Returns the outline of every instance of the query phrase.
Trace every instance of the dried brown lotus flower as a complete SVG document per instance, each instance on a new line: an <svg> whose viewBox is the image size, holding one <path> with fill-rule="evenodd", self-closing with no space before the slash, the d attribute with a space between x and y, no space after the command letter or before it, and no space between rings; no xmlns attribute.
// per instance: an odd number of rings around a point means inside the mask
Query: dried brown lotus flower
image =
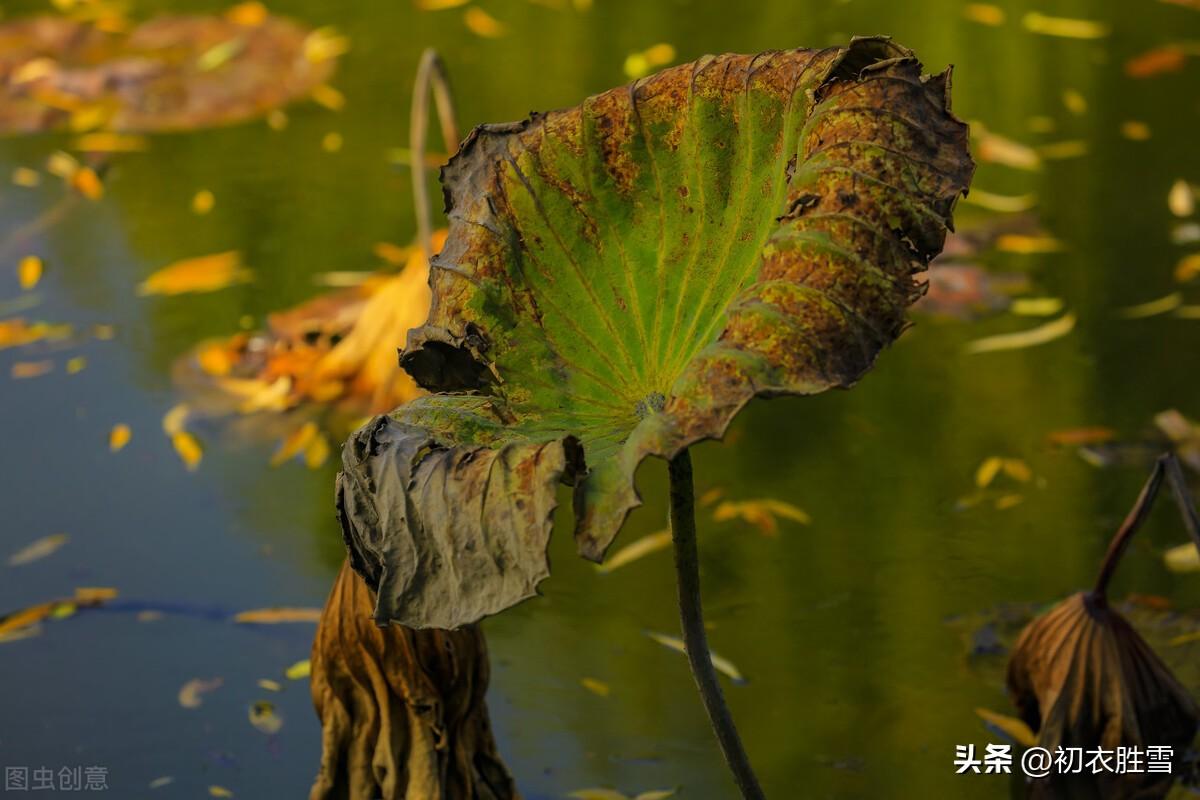
<svg viewBox="0 0 1200 800"><path fill-rule="evenodd" d="M1094 590L1073 595L1030 623L1019 636L1010 659L1007 684L1021 717L1038 735L1038 746L1055 752L1056 748L1142 748L1164 745L1172 747L1176 756L1192 741L1200 724L1200 706L1130 623L1107 603L1107 585L1128 543L1149 512L1164 476L1168 478L1192 539L1200 546L1200 527L1177 461L1170 454L1160 457L1137 502L1112 540ZM1056 775L1034 782L1031 796L1125 798L1162 796L1171 786L1171 775L1141 773L1092 775L1086 768L1083 775Z"/></svg>

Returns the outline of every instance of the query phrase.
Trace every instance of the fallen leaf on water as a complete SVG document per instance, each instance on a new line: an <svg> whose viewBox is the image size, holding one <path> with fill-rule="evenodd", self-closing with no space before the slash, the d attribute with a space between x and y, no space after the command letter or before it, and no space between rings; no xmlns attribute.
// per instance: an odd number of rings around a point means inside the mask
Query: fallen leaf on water
<svg viewBox="0 0 1200 800"><path fill-rule="evenodd" d="M256 685L265 690L275 692L279 692L283 690L284 686L275 680L267 679L259 679Z"/></svg>
<svg viewBox="0 0 1200 800"><path fill-rule="evenodd" d="M1126 61L1125 66L1125 73L1132 78L1147 78L1166 73L1179 71L1185 66L1188 54L1183 48L1175 44L1167 44L1147 51Z"/></svg>
<svg viewBox="0 0 1200 800"><path fill-rule="evenodd" d="M198 678L190 680L181 687L178 693L178 702L182 707L190 709L198 708L203 704L202 696L217 689L223 685L223 679L219 677L207 679Z"/></svg>
<svg viewBox="0 0 1200 800"><path fill-rule="evenodd" d="M1034 747L1037 742L1037 736L1030 728L1028 724L1017 718L1008 716L991 711L985 708L975 708L975 713L987 723L989 727L994 729L1024 747Z"/></svg>
<svg viewBox="0 0 1200 800"><path fill-rule="evenodd" d="M286 129L289 123L289 119L286 112L276 108L267 115L266 120L268 127L277 132Z"/></svg>
<svg viewBox="0 0 1200 800"><path fill-rule="evenodd" d="M35 170L25 167L15 167L11 177L12 184L27 188L32 188L38 186L41 180L40 174Z"/></svg>
<svg viewBox="0 0 1200 800"><path fill-rule="evenodd" d="M1194 572L1200 571L1200 554L1195 543L1190 542L1170 548L1165 551L1163 556L1165 565L1170 571L1179 573Z"/></svg>
<svg viewBox="0 0 1200 800"><path fill-rule="evenodd" d="M41 625L37 623L30 624L10 630L3 630L2 621L0 621L0 644L10 643L34 637L41 634L43 629Z"/></svg>
<svg viewBox="0 0 1200 800"><path fill-rule="evenodd" d="M1176 281L1181 282L1185 282L1189 281L1200 274L1200 252L1196 252L1185 256L1177 263L1173 274Z"/></svg>
<svg viewBox="0 0 1200 800"><path fill-rule="evenodd" d="M307 35L304 41L304 56L311 63L315 64L336 59L350 50L350 40L331 25L316 29Z"/></svg>
<svg viewBox="0 0 1200 800"><path fill-rule="evenodd" d="M1086 113L1088 109L1088 104L1086 99L1080 91L1068 88L1063 91L1062 96L1064 107L1071 113L1077 115L1082 115Z"/></svg>
<svg viewBox="0 0 1200 800"><path fill-rule="evenodd" d="M86 198L93 201L98 200L103 196L104 187L97 173L91 167L81 167L70 177L70 185L77 191Z"/></svg>
<svg viewBox="0 0 1200 800"><path fill-rule="evenodd" d="M969 194L962 198L962 202L989 210L1005 213L1017 213L1030 210L1037 205L1037 195L1032 193L1020 195L1004 195L981 190L973 186Z"/></svg>
<svg viewBox="0 0 1200 800"><path fill-rule="evenodd" d="M312 99L320 105L330 110L337 111L341 110L345 105L346 101L344 95L337 89L327 84L320 84L312 89L310 95Z"/></svg>
<svg viewBox="0 0 1200 800"><path fill-rule="evenodd" d="M1091 444L1097 444L1111 441L1116 438L1116 431L1111 428L1100 426L1094 426L1053 431L1047 434L1046 438L1049 443L1060 446L1081 446Z"/></svg>
<svg viewBox="0 0 1200 800"><path fill-rule="evenodd" d="M13 379L26 379L39 377L49 373L53 370L53 362L49 360L40 360L38 361L24 361L14 362L10 368L10 374Z"/></svg>
<svg viewBox="0 0 1200 800"><path fill-rule="evenodd" d="M808 524L812 521L807 513L795 506L779 500L765 498L753 500L721 502L713 511L713 520L719 522L740 519L758 528L764 535L775 535L778 530L777 515L802 524Z"/></svg>
<svg viewBox="0 0 1200 800"><path fill-rule="evenodd" d="M330 447L328 441L323 435L317 434L308 443L304 449L304 458L306 466L310 469L317 469L324 465L330 454Z"/></svg>
<svg viewBox="0 0 1200 800"><path fill-rule="evenodd" d="M222 289L234 284L247 282L253 279L253 272L243 267L240 251L227 251L214 254L181 260L170 264L156 271L138 286L138 295L175 295L192 292L208 292Z"/></svg>
<svg viewBox="0 0 1200 800"><path fill-rule="evenodd" d="M1170 211L1177 217L1190 217L1195 211L1195 194L1187 180L1179 179L1172 184L1167 197L1167 204Z"/></svg>
<svg viewBox="0 0 1200 800"><path fill-rule="evenodd" d="M644 77L657 69L670 63L676 59L676 50L674 46L668 43L661 43L650 46L643 51L632 53L626 57L623 67L626 76L634 80Z"/></svg>
<svg viewBox="0 0 1200 800"><path fill-rule="evenodd" d="M582 687L601 697L607 697L611 692L610 686L606 683L597 679L586 677L580 680Z"/></svg>
<svg viewBox="0 0 1200 800"><path fill-rule="evenodd" d="M223 798L230 798L234 797L234 793L230 790L220 785L210 785L208 788L209 796Z"/></svg>
<svg viewBox="0 0 1200 800"><path fill-rule="evenodd" d="M1034 298L1020 298L1014 299L1010 307L1012 313L1021 316L1052 316L1060 312L1064 306L1062 299L1055 297L1036 297Z"/></svg>
<svg viewBox="0 0 1200 800"><path fill-rule="evenodd" d="M172 776L161 776L149 782L148 786L151 790L162 788L171 784L175 781Z"/></svg>
<svg viewBox="0 0 1200 800"><path fill-rule="evenodd" d="M172 446L189 471L193 471L197 469L203 455L202 447L192 434L186 431L181 431L171 436Z"/></svg>
<svg viewBox="0 0 1200 800"><path fill-rule="evenodd" d="M1106 23L1090 20L1050 16L1034 11L1025 14L1021 22L1028 31L1042 34L1066 38L1085 39L1096 39L1108 36L1112 28Z"/></svg>
<svg viewBox="0 0 1200 800"><path fill-rule="evenodd" d="M969 354L974 354L1026 348L1047 343L1066 336L1075 328L1076 318L1074 312L1068 312L1058 319L1040 326L1023 331L980 338L967 343L965 350Z"/></svg>
<svg viewBox="0 0 1200 800"><path fill-rule="evenodd" d="M70 357L66 363L66 372L69 374L76 374L80 372L86 367L87 361L85 357L81 356Z"/></svg>
<svg viewBox="0 0 1200 800"><path fill-rule="evenodd" d="M302 452L313 438L318 435L319 430L317 424L312 421L307 421L283 439L269 461L272 467L277 467L290 460Z"/></svg>
<svg viewBox="0 0 1200 800"><path fill-rule="evenodd" d="M1063 243L1053 237L1018 234L1002 234L995 240L995 247L998 251L1018 254L1039 254L1060 252L1065 249Z"/></svg>
<svg viewBox="0 0 1200 800"><path fill-rule="evenodd" d="M47 536L39 539L29 544L10 556L7 560L8 566L21 566L51 555L63 546L69 539L68 535L59 533Z"/></svg>
<svg viewBox="0 0 1200 800"><path fill-rule="evenodd" d="M993 507L997 510L1007 510L1023 502L1023 496L1019 494L1009 493L997 497L993 502Z"/></svg>
<svg viewBox="0 0 1200 800"><path fill-rule="evenodd" d="M172 436L183 431L188 417L190 413L190 407L185 403L180 403L170 409L164 416L162 420L162 429L167 436Z"/></svg>
<svg viewBox="0 0 1200 800"><path fill-rule="evenodd" d="M469 30L480 37L489 38L498 38L507 34L507 27L482 9L472 6L465 11L463 16L464 22Z"/></svg>
<svg viewBox="0 0 1200 800"><path fill-rule="evenodd" d="M293 664L285 670L285 676L291 680L301 680L311 675L311 661L308 659L304 659Z"/></svg>
<svg viewBox="0 0 1200 800"><path fill-rule="evenodd" d="M966 19L981 24L992 26L1000 26L1006 21L1006 15L1004 10L994 5L981 3L968 3L963 10L963 14Z"/></svg>
<svg viewBox="0 0 1200 800"><path fill-rule="evenodd" d="M131 429L127 424L121 423L117 423L111 430L109 436L109 447L111 452L117 452L126 446L131 439L132 433Z"/></svg>
<svg viewBox="0 0 1200 800"><path fill-rule="evenodd" d="M261 700L254 703L249 709L249 720L254 727L265 734L271 735L277 733L282 727L283 721L276 711L275 706L269 701Z"/></svg>
<svg viewBox="0 0 1200 800"><path fill-rule="evenodd" d="M987 488L1001 472L1020 482L1028 482L1032 477L1032 472L1026 463L1019 459L993 456L985 459L977 469L974 477L976 486L980 488Z"/></svg>
<svg viewBox="0 0 1200 800"><path fill-rule="evenodd" d="M1118 309L1117 314L1126 319L1142 319L1171 312L1182 305L1183 297L1181 293L1177 291L1157 299Z"/></svg>
<svg viewBox="0 0 1200 800"><path fill-rule="evenodd" d="M982 123L974 122L970 125L972 137L976 142L975 154L983 161L1000 164L1014 168L1029 171L1039 171L1042 167L1042 159L1033 148L989 130Z"/></svg>
<svg viewBox="0 0 1200 800"><path fill-rule="evenodd" d="M43 273L43 262L37 255L29 255L22 258L19 263L17 271L19 283L22 289L27 290L33 289L37 285L41 278Z"/></svg>
<svg viewBox="0 0 1200 800"><path fill-rule="evenodd" d="M205 189L196 192L192 199L191 204L192 211L199 215L204 215L209 213L213 208L215 204L215 197L212 191Z"/></svg>
<svg viewBox="0 0 1200 800"><path fill-rule="evenodd" d="M596 565L595 569L598 573L607 574L618 568L650 554L671 547L671 531L667 529L647 535L621 548L614 553L601 564Z"/></svg>
<svg viewBox="0 0 1200 800"><path fill-rule="evenodd" d="M318 608L276 607L239 612L233 617L234 621L240 623L268 624L285 623L316 623L320 621L322 610Z"/></svg>
<svg viewBox="0 0 1200 800"><path fill-rule="evenodd" d="M73 328L69 325L56 325L40 322L29 324L22 317L6 320L0 320L0 349L25 345L41 340L56 340L68 338L73 333Z"/></svg>
<svg viewBox="0 0 1200 800"><path fill-rule="evenodd" d="M149 145L147 139L143 136L128 134L120 134L107 131L100 131L77 136L73 142L74 149L87 153L128 153L145 151Z"/></svg>
<svg viewBox="0 0 1200 800"><path fill-rule="evenodd" d="M714 668L728 677L737 685L745 684L747 681L738 668L730 661L714 652L710 651L711 662ZM676 637L651 631L646 631L647 636L665 647L686 655L686 645L682 640Z"/></svg>
<svg viewBox="0 0 1200 800"><path fill-rule="evenodd" d="M1123 137L1132 141L1145 141L1151 138L1152 132L1148 124L1144 122L1136 120L1126 120L1121 123L1120 132Z"/></svg>
<svg viewBox="0 0 1200 800"><path fill-rule="evenodd" d="M727 493L724 487L717 486L704 491L697 500L697 504L701 507L708 507L724 496Z"/></svg>

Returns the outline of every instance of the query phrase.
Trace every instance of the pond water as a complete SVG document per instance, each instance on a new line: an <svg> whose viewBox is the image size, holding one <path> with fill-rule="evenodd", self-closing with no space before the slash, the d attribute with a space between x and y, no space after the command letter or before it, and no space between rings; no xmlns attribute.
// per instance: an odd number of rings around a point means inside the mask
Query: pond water
<svg viewBox="0 0 1200 800"><path fill-rule="evenodd" d="M484 39L464 27L462 8L432 13L409 2L280 0L272 10L347 33L353 45L332 81L348 99L341 113L301 103L282 132L261 123L150 138L150 150L115 159L101 201L80 203L0 263L0 307L20 294L13 267L26 249L48 264L29 318L115 328L114 340L0 351L0 555L54 532L71 537L58 553L21 567L0 566L0 611L68 595L78 586L115 586L121 597L104 608L49 622L40 636L0 645L0 764L37 766L105 765L113 797L202 797L216 784L242 797L304 797L318 764L320 735L305 681L287 681L282 670L309 655L311 624L236 626L230 613L269 606L321 607L344 553L332 511L333 460L317 471L298 463L268 468L274 439L207 430L200 469L188 472L161 431L162 415L178 401L170 365L195 343L315 295L314 273L375 268L374 242L409 242L415 233L408 171L389 162L389 150L407 145L411 79L422 47L437 46L448 65L464 127L573 103L623 81L625 56L661 41L674 44L680 62L708 53L844 43L851 34L886 33L915 50L931 70L953 62L955 112L1023 143L1085 142L1086 153L1028 170L981 162L974 186L1005 195L1036 194L1040 226L1064 245L1059 252L989 255L989 267L1027 275L1035 294L1060 298L1079 320L1070 334L1037 348L969 355L967 341L1042 323L1006 313L971 323L921 317L854 391L754 403L723 441L694 451L699 492L719 486L729 499L780 498L811 514L809 526L782 520L776 536L700 513L703 577L711 644L749 679L724 688L770 797L1007 797L1004 777L954 775L954 745L995 741L973 712L979 705L1010 714L999 671L973 662L952 617L1009 603L1050 602L1089 583L1110 536L1144 479L1140 468L1100 470L1046 440L1049 431L1097 425L1136 435L1165 407L1198 416L1197 321L1169 315L1123 320L1116 310L1174 292L1173 267L1187 249L1172 242L1167 192L1178 178L1200 182L1195 133L1200 117L1200 64L1142 81L1125 75L1126 59L1167 41L1200 37L1200 11L1162 2L1059 0L999 2L1006 20L991 26L967 19L958 0L745 3L601 1L583 12L567 2L483 3L508 34ZM545 595L485 623L494 668L489 700L500 750L527 798L553 798L592 785L636 792L678 786L682 798L727 798L732 791L683 659L644 634L678 631L670 555L660 551L604 576L575 556L565 515L557 525ZM1200 580L1165 570L1160 551L1183 540L1176 517L1157 512L1119 572L1114 592L1163 595L1181 609L1200 605ZM139 298L133 287L168 261L239 248L258 279L210 294ZM1008 482L1011 507L959 502L974 492L974 470L990 455L1024 460L1033 480ZM664 527L665 466L654 461L638 473L645 504L630 517L618 545ZM40 189L0 188L0 237L44 212L62 193L47 180ZM1112 35L1087 41L1030 32L1020 22L1027 11L1106 22ZM65 135L0 139L0 175L43 163ZM247 707L259 698L274 701L285 726L268 738L247 722ZM223 678L199 709L181 708L176 694L190 678ZM59 368L37 379L9 380L11 363L51 357ZM139 1L135 13L221 10L215 3ZM108 431L121 422L133 432L124 450L109 453ZM190 198L204 188L218 199L210 215L194 215ZM43 10L43 3L4 0L5 18ZM1121 135L1130 119L1149 127L1144 142ZM61 362L80 354L88 367L68 375ZM333 131L346 143L333 154L320 144ZM608 684L607 697L585 689L583 677ZM257 686L262 677L286 684L277 694ZM962 205L964 226L985 213Z"/></svg>

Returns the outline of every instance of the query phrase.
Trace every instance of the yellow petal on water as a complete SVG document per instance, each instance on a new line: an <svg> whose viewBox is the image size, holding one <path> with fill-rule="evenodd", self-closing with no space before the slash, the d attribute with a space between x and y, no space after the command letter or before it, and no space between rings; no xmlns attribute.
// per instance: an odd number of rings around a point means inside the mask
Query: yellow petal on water
<svg viewBox="0 0 1200 800"><path fill-rule="evenodd" d="M1003 467L1003 458L993 456L985 459L977 469L974 477L975 483L978 488L985 488L990 485Z"/></svg>
<svg viewBox="0 0 1200 800"><path fill-rule="evenodd" d="M1074 312L1068 312L1060 318L1037 327L1023 331L980 338L969 342L965 349L968 354L973 354L1020 349L1044 344L1066 336L1074 329L1077 320Z"/></svg>
<svg viewBox="0 0 1200 800"><path fill-rule="evenodd" d="M255 27L260 25L267 19L268 11L264 4L255 0L251 0L247 2L242 2L228 9L225 13L225 18L234 23L246 27Z"/></svg>
<svg viewBox="0 0 1200 800"><path fill-rule="evenodd" d="M1148 124L1138 120L1126 120L1121 123L1120 132L1123 137L1132 141L1144 141L1151 138L1152 132Z"/></svg>
<svg viewBox="0 0 1200 800"><path fill-rule="evenodd" d="M293 664L285 670L285 676L290 680L301 680L310 677L311 673L311 661L308 659L304 659Z"/></svg>
<svg viewBox="0 0 1200 800"><path fill-rule="evenodd" d="M1187 181L1180 179L1173 183L1167 197L1167 205L1172 214L1178 217L1190 217L1195 211L1195 194Z"/></svg>
<svg viewBox="0 0 1200 800"><path fill-rule="evenodd" d="M215 196L211 190L203 189L196 192L193 197L191 203L191 208L194 213L198 215L204 215L209 213L213 208L215 204Z"/></svg>
<svg viewBox="0 0 1200 800"><path fill-rule="evenodd" d="M87 362L86 358L82 356L77 356L69 359L66 364L66 372L69 374L77 374L86 368Z"/></svg>
<svg viewBox="0 0 1200 800"><path fill-rule="evenodd" d="M128 134L122 134L106 131L101 131L83 135L76 138L73 143L74 148L80 152L101 153L125 153L146 151L149 145L148 140L143 136Z"/></svg>
<svg viewBox="0 0 1200 800"><path fill-rule="evenodd" d="M1139 304L1118 309L1118 315L1126 319L1139 319L1151 317L1171 312L1179 308L1183 302L1183 295L1177 291L1160 298Z"/></svg>
<svg viewBox="0 0 1200 800"><path fill-rule="evenodd" d="M91 167L80 167L71 178L71 184L73 188L86 198L93 201L98 200L103 196L104 187L97 173Z"/></svg>
<svg viewBox="0 0 1200 800"><path fill-rule="evenodd" d="M249 709L249 720L254 727L265 734L271 735L276 733L282 728L283 722L272 703L260 700L254 703Z"/></svg>
<svg viewBox="0 0 1200 800"><path fill-rule="evenodd" d="M974 710L976 714L992 727L998 730L1016 743L1026 747L1034 747L1037 742L1037 736L1025 722L1019 719L994 712L981 707Z"/></svg>
<svg viewBox="0 0 1200 800"><path fill-rule="evenodd" d="M329 153L336 153L342 149L344 142L342 134L335 132L329 132L324 135L321 145L323 150Z"/></svg>
<svg viewBox="0 0 1200 800"><path fill-rule="evenodd" d="M319 622L322 612L320 608L274 607L240 612L234 616L234 621L240 623L267 624L292 623L314 623Z"/></svg>
<svg viewBox="0 0 1200 800"><path fill-rule="evenodd" d="M129 442L132 436L132 432L129 426L123 423L118 423L111 429L109 437L109 447L111 452L116 452L124 448Z"/></svg>
<svg viewBox="0 0 1200 800"><path fill-rule="evenodd" d="M21 566L46 557L54 553L69 541L69 536L59 533L40 538L22 548L8 557L7 562L8 566Z"/></svg>
<svg viewBox="0 0 1200 800"><path fill-rule="evenodd" d="M334 111L339 111L344 107L346 101L344 95L337 89L327 84L320 84L312 89L310 93L311 98L320 105Z"/></svg>
<svg viewBox="0 0 1200 800"><path fill-rule="evenodd" d="M178 702L182 707L190 709L198 708L203 704L202 696L217 689L223 685L223 679L219 677L208 679L192 679L185 683L178 692Z"/></svg>
<svg viewBox="0 0 1200 800"><path fill-rule="evenodd" d="M1006 510L1015 506L1023 502L1023 497L1019 494L1005 494L995 499L993 505L996 510Z"/></svg>
<svg viewBox="0 0 1200 800"><path fill-rule="evenodd" d="M191 408L185 403L181 403L172 407L164 416L162 420L162 429L167 436L173 436L183 431Z"/></svg>
<svg viewBox="0 0 1200 800"><path fill-rule="evenodd" d="M647 535L619 549L602 563L595 566L596 571L601 574L607 574L618 568L652 553L668 548L671 544L671 530L662 530Z"/></svg>
<svg viewBox="0 0 1200 800"><path fill-rule="evenodd" d="M610 686L606 683L597 679L589 677L583 677L580 682L581 686L594 694L603 697L607 697L611 692Z"/></svg>
<svg viewBox="0 0 1200 800"><path fill-rule="evenodd" d="M808 513L796 506L787 502L772 498L766 498L755 501L769 511L774 514L801 524L811 524L811 518Z"/></svg>
<svg viewBox="0 0 1200 800"><path fill-rule="evenodd" d="M1029 210L1037 205L1037 195L1032 193L1012 196L994 193L972 187L969 193L963 198L962 202L989 210L1005 213L1015 213Z"/></svg>
<svg viewBox="0 0 1200 800"><path fill-rule="evenodd" d="M486 38L498 38L507 34L507 27L502 23L480 8L473 6L465 11L463 16L464 22L469 30L478 36Z"/></svg>
<svg viewBox="0 0 1200 800"><path fill-rule="evenodd" d="M1023 460L1011 458L1005 458L1002 462L1002 469L1005 474L1014 479L1021 482L1029 482L1032 478L1032 471Z"/></svg>
<svg viewBox="0 0 1200 800"><path fill-rule="evenodd" d="M279 692L283 690L284 686L275 680L265 679L259 679L256 685L265 690L275 692Z"/></svg>
<svg viewBox="0 0 1200 800"><path fill-rule="evenodd" d="M775 516L781 516L806 525L812 520L803 510L782 501L767 498L741 501L723 501L714 509L713 516L714 521L728 521L734 519L740 519L758 528L763 534L774 535L778 528Z"/></svg>
<svg viewBox="0 0 1200 800"><path fill-rule="evenodd" d="M330 447L327 439L322 435L318 434L310 440L304 449L304 457L306 466L310 469L318 469L326 463L330 454Z"/></svg>
<svg viewBox="0 0 1200 800"><path fill-rule="evenodd" d="M1089 151L1089 145L1087 141L1081 140L1066 140L1064 141L1044 144L1037 146L1036 151L1041 158L1048 160L1060 160L1085 156Z"/></svg>
<svg viewBox="0 0 1200 800"><path fill-rule="evenodd" d="M431 11L445 10L460 7L467 4L471 0L414 0L414 4L418 10Z"/></svg>
<svg viewBox="0 0 1200 800"><path fill-rule="evenodd" d="M271 467L277 467L290 460L303 451L314 437L318 435L319 429L316 423L312 421L308 421L289 434L281 441L270 461Z"/></svg>
<svg viewBox="0 0 1200 800"><path fill-rule="evenodd" d="M713 666L716 670L724 674L736 683L741 684L747 681L735 665L727 659L710 650L710 655ZM647 636L665 647L686 655L686 646L683 640L676 637L651 631L646 631Z"/></svg>
<svg viewBox="0 0 1200 800"><path fill-rule="evenodd" d="M305 59L311 63L318 63L338 58L350 50L350 43L348 38L338 32L335 27L327 26L312 31L305 39L304 44Z"/></svg>
<svg viewBox="0 0 1200 800"><path fill-rule="evenodd" d="M1182 283L1189 281L1200 274L1200 252L1185 255L1176 265L1173 273L1175 280Z"/></svg>
<svg viewBox="0 0 1200 800"><path fill-rule="evenodd" d="M657 69L670 63L676 59L677 53L675 47L668 43L659 43L649 47L642 51L630 54L625 60L623 69L627 77L631 79L637 79L645 76Z"/></svg>
<svg viewBox="0 0 1200 800"><path fill-rule="evenodd" d="M234 793L230 790L220 785L210 785L208 788L208 792L212 797L225 798L230 798L234 797Z"/></svg>
<svg viewBox="0 0 1200 800"><path fill-rule="evenodd" d="M1163 555L1164 563L1170 571L1178 573L1195 572L1200 571L1200 553L1194 543L1189 542L1167 549Z"/></svg>
<svg viewBox="0 0 1200 800"><path fill-rule="evenodd" d="M41 180L41 176L37 171L27 167L15 167L11 177L12 184L27 188L32 188L38 186Z"/></svg>
<svg viewBox="0 0 1200 800"><path fill-rule="evenodd" d="M996 238L995 247L998 251L1019 254L1040 254L1060 252L1065 249L1063 243L1053 237L1016 234L1004 234Z"/></svg>
<svg viewBox="0 0 1200 800"><path fill-rule="evenodd" d="M19 282L22 289L29 290L35 287L42 277L43 271L43 262L37 255L29 255L22 258L19 263L17 268Z"/></svg>
<svg viewBox="0 0 1200 800"><path fill-rule="evenodd" d="M10 374L13 379L27 379L39 377L47 374L53 370L53 362L48 360L41 360L37 361L22 361L14 362L10 368Z"/></svg>
<svg viewBox="0 0 1200 800"><path fill-rule="evenodd" d="M78 161L71 155L62 151L54 151L47 159L47 171L65 180L69 180L80 168Z"/></svg>
<svg viewBox="0 0 1200 800"><path fill-rule="evenodd" d="M1053 297L1032 297L1028 298L1018 298L1013 301L1009 310L1014 314L1021 316L1033 316L1038 317L1053 316L1059 313L1063 308L1064 304L1061 298Z"/></svg>
<svg viewBox="0 0 1200 800"><path fill-rule="evenodd" d="M1063 91L1062 97L1064 105L1069 112L1075 115L1082 115L1086 113L1088 109L1088 104L1086 98L1077 90L1069 88Z"/></svg>
<svg viewBox="0 0 1200 800"><path fill-rule="evenodd" d="M1026 29L1032 32L1058 37L1080 39L1096 39L1103 38L1109 35L1112 27L1106 23L1091 20L1050 16L1034 11L1030 11L1023 16L1022 23Z"/></svg>
<svg viewBox="0 0 1200 800"><path fill-rule="evenodd" d="M243 267L240 251L227 251L219 253L186 259L174 262L156 271L140 284L137 289L139 295L175 295L192 292L207 292L219 290L235 284L252 281L254 275L252 271Z"/></svg>
<svg viewBox="0 0 1200 800"><path fill-rule="evenodd" d="M192 434L182 431L171 436L172 446L189 471L196 471L202 459L203 453L202 447Z"/></svg>
<svg viewBox="0 0 1200 800"><path fill-rule="evenodd" d="M1004 10L992 4L978 3L967 3L963 10L963 14L966 19L981 24L992 26L999 26L1005 23L1006 17Z"/></svg>
<svg viewBox="0 0 1200 800"><path fill-rule="evenodd" d="M260 411L282 411L288 407L292 383L288 376L281 376L272 383L267 384L263 381L251 380L246 382L258 387L249 394L239 407L240 413L251 414ZM231 383L227 381L225 385Z"/></svg>
<svg viewBox="0 0 1200 800"><path fill-rule="evenodd" d="M275 109L270 112L266 118L267 125L273 130L278 132L287 128L289 121L287 114L283 111L279 109Z"/></svg>

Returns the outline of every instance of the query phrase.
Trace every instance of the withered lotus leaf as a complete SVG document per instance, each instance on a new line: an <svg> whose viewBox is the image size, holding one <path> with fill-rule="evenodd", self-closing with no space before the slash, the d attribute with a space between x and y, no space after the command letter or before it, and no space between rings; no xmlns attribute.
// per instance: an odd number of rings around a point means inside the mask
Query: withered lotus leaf
<svg viewBox="0 0 1200 800"><path fill-rule="evenodd" d="M1200 708L1163 662L1126 619L1096 594L1081 592L1066 599L1027 626L1018 639L1009 664L1008 685L1022 718L1038 735L1039 745L1053 750L1057 747L1102 747L1166 745L1181 749L1192 741L1200 721Z"/></svg>
<svg viewBox="0 0 1200 800"><path fill-rule="evenodd" d="M311 92L332 74L335 58L306 56L306 42L313 32L285 18L268 15L250 25L222 17L169 15L117 30L107 30L91 21L49 15L0 22L0 133L27 133L70 127L77 130L95 127L134 132L181 130L231 123L259 116Z"/></svg>
<svg viewBox="0 0 1200 800"><path fill-rule="evenodd" d="M646 456L670 458L700 440L717 438L753 396L804 395L854 384L905 326L905 310L920 292L913 278L941 250L955 202L972 176L966 126L949 112L949 72L927 77L911 52L882 38L859 38L846 47L705 57L586 99L580 106L474 130L442 173L450 229L447 244L431 266L432 305L428 323L410 333L401 364L429 394L373 421L347 444L338 492L342 525L355 567L379 592L376 616L412 626L457 627L521 601L548 570L545 545L558 480L573 484L577 548L599 562L638 499L633 473Z"/></svg>

